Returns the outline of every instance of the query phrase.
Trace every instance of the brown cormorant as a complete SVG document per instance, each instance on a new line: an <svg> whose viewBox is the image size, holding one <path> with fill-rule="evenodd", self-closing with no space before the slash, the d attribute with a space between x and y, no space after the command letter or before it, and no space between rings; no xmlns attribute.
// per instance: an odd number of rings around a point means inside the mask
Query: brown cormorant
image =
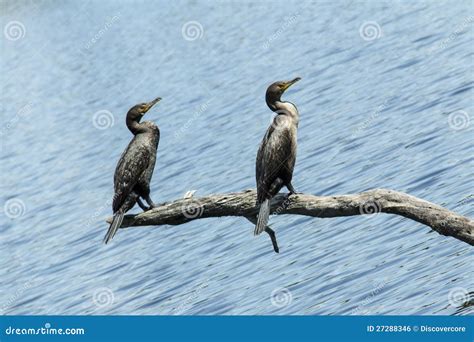
<svg viewBox="0 0 474 342"><path fill-rule="evenodd" d="M133 207L137 202L144 211L153 208L155 205L150 197L150 183L153 173L156 160L156 155L160 137L160 132L158 126L154 123L150 121L139 122L145 113L162 99L158 97L153 101L136 105L128 111L125 123L134 136L119 160L114 175L114 194L112 206L114 215L113 220L104 238L104 242L107 243L113 238L117 230L121 225L125 213ZM146 207L141 200L140 197L146 201L149 207Z"/></svg>
<svg viewBox="0 0 474 342"><path fill-rule="evenodd" d="M298 77L290 81L276 82L268 87L266 94L266 102L269 108L276 114L261 143L257 154L256 163L257 203L260 207L257 221L254 232L255 235L259 235L262 231L270 229L267 227L270 211L270 201L281 189L285 185L289 191L290 195L296 193L291 181L296 158L297 142L297 131L299 118L299 114L295 105L289 102L281 101L282 94L292 85L301 79Z"/></svg>

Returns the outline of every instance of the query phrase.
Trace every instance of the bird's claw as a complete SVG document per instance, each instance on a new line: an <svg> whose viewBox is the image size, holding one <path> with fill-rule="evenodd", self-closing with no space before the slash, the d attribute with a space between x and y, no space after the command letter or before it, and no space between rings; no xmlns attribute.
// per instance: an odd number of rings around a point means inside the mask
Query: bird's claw
<svg viewBox="0 0 474 342"><path fill-rule="evenodd" d="M302 192L289 192L286 197L287 199L291 196L296 196L302 194Z"/></svg>
<svg viewBox="0 0 474 342"><path fill-rule="evenodd" d="M151 205L148 207L144 209L144 212L150 211L151 210L157 207L158 206L154 204L152 205Z"/></svg>

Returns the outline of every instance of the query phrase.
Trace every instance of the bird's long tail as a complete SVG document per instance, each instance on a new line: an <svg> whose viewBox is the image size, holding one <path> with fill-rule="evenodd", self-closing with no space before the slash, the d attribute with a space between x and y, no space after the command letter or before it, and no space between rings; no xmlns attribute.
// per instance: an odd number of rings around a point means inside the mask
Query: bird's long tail
<svg viewBox="0 0 474 342"><path fill-rule="evenodd" d="M109 228L103 240L106 245L111 239L112 239L121 225L123 220L124 214L124 212L120 211L118 211L113 217L112 223L111 223Z"/></svg>
<svg viewBox="0 0 474 342"><path fill-rule="evenodd" d="M258 235L264 231L268 223L270 211L270 200L265 198L264 202L261 203L260 207L256 227L255 225L254 235Z"/></svg>

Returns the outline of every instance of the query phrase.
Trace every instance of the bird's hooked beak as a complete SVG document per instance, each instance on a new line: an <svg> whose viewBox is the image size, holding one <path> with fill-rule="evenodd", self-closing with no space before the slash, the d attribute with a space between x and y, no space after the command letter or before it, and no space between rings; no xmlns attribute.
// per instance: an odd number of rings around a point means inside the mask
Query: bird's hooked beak
<svg viewBox="0 0 474 342"><path fill-rule="evenodd" d="M300 77L296 77L296 78L290 81L284 83L283 87L283 91L285 91L291 86L300 80L302 79Z"/></svg>
<svg viewBox="0 0 474 342"><path fill-rule="evenodd" d="M144 114L148 111L157 103L162 99L161 97L157 97L157 98L150 102L146 104L146 106L142 113L143 114Z"/></svg>

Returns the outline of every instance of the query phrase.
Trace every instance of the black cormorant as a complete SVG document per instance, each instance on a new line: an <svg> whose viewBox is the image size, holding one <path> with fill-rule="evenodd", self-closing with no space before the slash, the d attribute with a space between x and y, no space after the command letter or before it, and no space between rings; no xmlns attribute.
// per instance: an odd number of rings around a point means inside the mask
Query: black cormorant
<svg viewBox="0 0 474 342"><path fill-rule="evenodd" d="M114 179L114 194L112 206L114 215L113 220L104 238L104 242L107 243L113 238L117 230L121 225L125 213L133 207L137 202L144 211L150 209L155 206L150 197L150 183L153 173L156 160L156 155L160 137L160 131L156 124L150 121L139 122L149 109L162 99L158 97L153 101L136 105L128 111L126 119L126 124L129 130L133 133L134 137L129 144L120 158L115 170ZM146 201L149 207L146 207L141 200L140 197Z"/></svg>
<svg viewBox="0 0 474 342"><path fill-rule="evenodd" d="M257 222L255 227L254 234L257 235L266 230L270 212L270 201L281 189L284 185L288 188L290 195L296 192L292 185L292 176L296 158L297 142L297 131L299 118L299 114L295 105L289 102L281 101L282 94L292 85L301 79L298 77L290 81L282 82L275 82L268 87L266 94L266 102L269 108L277 114L274 118L261 143L257 154L256 163L257 203L260 207Z"/></svg>

